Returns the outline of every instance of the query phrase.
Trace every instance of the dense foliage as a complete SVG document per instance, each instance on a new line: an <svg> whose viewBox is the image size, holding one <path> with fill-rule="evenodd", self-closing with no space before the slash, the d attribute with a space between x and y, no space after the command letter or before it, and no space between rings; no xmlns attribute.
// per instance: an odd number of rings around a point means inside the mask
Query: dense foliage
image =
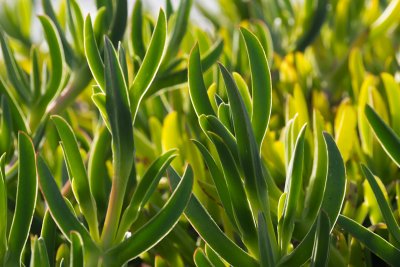
<svg viewBox="0 0 400 267"><path fill-rule="evenodd" d="M400 262L400 39L400 0L303 0L220 0L212 3L218 8L210 8L205 1L181 0L176 6L167 0L154 17L141 0L95 0L96 11L85 15L78 0L49 1L1 0L0 9L0 266L11 266L217 266L398 266ZM192 22L194 10L207 26Z"/></svg>

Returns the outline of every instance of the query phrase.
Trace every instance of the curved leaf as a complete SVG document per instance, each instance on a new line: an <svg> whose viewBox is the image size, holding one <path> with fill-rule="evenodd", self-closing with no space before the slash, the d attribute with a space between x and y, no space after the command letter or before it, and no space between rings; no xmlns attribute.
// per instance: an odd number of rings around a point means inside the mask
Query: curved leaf
<svg viewBox="0 0 400 267"><path fill-rule="evenodd" d="M156 75L162 61L163 56L166 42L167 26L166 18L164 13L161 8L159 14L158 19L147 51L145 56L136 76L132 84L129 89L129 96L131 104L131 110L133 119L135 119L138 108L143 97L152 83Z"/></svg>
<svg viewBox="0 0 400 267"><path fill-rule="evenodd" d="M51 62L51 71L49 81L46 87L45 96L44 94L43 99L40 103L45 105L48 104L55 95L60 87L63 75L63 67L64 57L63 48L55 25L48 16L38 16L44 30L46 40L48 44Z"/></svg>
<svg viewBox="0 0 400 267"><path fill-rule="evenodd" d="M62 117L53 115L51 118L55 125L59 134L65 158L68 168L70 179L73 186L72 189L82 212L86 218L88 222L91 233L92 233L96 239L99 235L98 231L97 212L97 208L89 186L89 181L85 167L81 156L76 138L72 128L68 124Z"/></svg>
<svg viewBox="0 0 400 267"><path fill-rule="evenodd" d="M226 145L225 145L220 137L213 133L208 133L214 143L223 167L224 176L232 205L234 217L238 228L242 236L243 241L250 251L256 255L258 255L258 251L257 234L250 206L247 201L243 201L242 197L247 198L243 183L236 165L233 158Z"/></svg>
<svg viewBox="0 0 400 267"><path fill-rule="evenodd" d="M85 20L84 25L84 48L87 61L93 76L99 86L104 93L105 90L105 83L104 68L104 64L99 51L96 40L95 34L94 34L90 15L88 15Z"/></svg>
<svg viewBox="0 0 400 267"><path fill-rule="evenodd" d="M106 266L120 266L129 260L137 257L138 255L154 246L165 236L170 232L178 221L190 198L193 184L193 172L189 165L186 170L181 181L179 183L171 196L163 208L151 219L143 226L134 233L133 233L131 237L107 251L104 258Z"/></svg>
<svg viewBox="0 0 400 267"><path fill-rule="evenodd" d="M199 267L212 267L214 266L209 260L202 249L201 248L197 248L194 253L193 258L194 261L196 266Z"/></svg>
<svg viewBox="0 0 400 267"><path fill-rule="evenodd" d="M7 261L9 263L15 263L20 264L21 257L23 249L27 240L34 212L36 204L38 186L36 170L35 151L31 140L27 134L20 132L18 136L18 153L19 157L18 172L18 181L16 201L16 205L13 219L8 240L8 247L9 255Z"/></svg>
<svg viewBox="0 0 400 267"><path fill-rule="evenodd" d="M317 226L316 233L313 250L311 258L311 262L310 267L314 267L327 266L329 257L330 234L331 227L328 215L323 211L321 211L318 221Z"/></svg>
<svg viewBox="0 0 400 267"><path fill-rule="evenodd" d="M63 234L65 238L69 240L71 231L75 231L79 233L85 242L91 242L90 236L86 229L78 220L71 211L60 192L58 187L48 167L42 157L38 155L37 160L37 166L40 188L44 197L46 201L51 214L55 222L58 226L60 230Z"/></svg>
<svg viewBox="0 0 400 267"><path fill-rule="evenodd" d="M187 218L196 231L215 252L233 266L258 266L257 261L244 251L226 236L199 201L194 195L192 195L184 213ZM179 175L170 167L168 173L172 189L176 188L180 180Z"/></svg>
<svg viewBox="0 0 400 267"><path fill-rule="evenodd" d="M379 116L369 105L365 105L365 114L371 127L374 131L375 135L385 151L392 160L400 167L400 150L399 152L400 144L400 139L394 132Z"/></svg>
<svg viewBox="0 0 400 267"><path fill-rule="evenodd" d="M400 251L391 244L381 237L362 226L346 216L340 215L337 222L341 228L349 233L362 243L370 250L389 264L393 266L397 266L400 261Z"/></svg>
<svg viewBox="0 0 400 267"><path fill-rule="evenodd" d="M263 48L257 37L245 28L241 28L241 33L245 41L248 56L250 64L252 87L252 113L251 121L254 132L254 136L260 149L261 145L268 127L272 105L272 83L268 61Z"/></svg>
<svg viewBox="0 0 400 267"><path fill-rule="evenodd" d="M198 117L203 114L206 115L215 115L215 114L211 105L208 98L207 91L206 87L204 83L201 63L200 56L200 52L198 44L196 43L192 50L190 54L188 66L188 79L189 91L192 104L196 113Z"/></svg>
<svg viewBox="0 0 400 267"><path fill-rule="evenodd" d="M140 181L135 190L130 202L128 206L125 210L122 217L119 227L117 236L117 240L120 240L125 234L131 225L137 218L140 212L143 207L147 202L155 190L162 176L172 161L177 155L177 150L173 149L173 150L168 151L154 161L150 166Z"/></svg>
<svg viewBox="0 0 400 267"><path fill-rule="evenodd" d="M328 214L331 225L331 231L335 225L343 204L345 198L346 186L346 179L345 166L339 150L335 142L332 137L328 133L324 132L324 138L327 145L328 151L328 175L322 204L320 208Z"/></svg>
<svg viewBox="0 0 400 267"><path fill-rule="evenodd" d="M285 188L285 192L287 195L285 202L283 214L281 219L278 225L279 241L279 245L281 250L283 254L286 254L288 249L294 228L294 220L296 215L296 211L303 183L302 177L303 175L304 147L305 134L307 125L303 125L297 138L290 162L288 167Z"/></svg>
<svg viewBox="0 0 400 267"><path fill-rule="evenodd" d="M362 170L370 185L373 191L383 217L387 225L389 231L398 242L400 242L400 228L388 203L387 202L385 197L376 180L374 179L376 179L373 174L366 166L362 165L361 166Z"/></svg>

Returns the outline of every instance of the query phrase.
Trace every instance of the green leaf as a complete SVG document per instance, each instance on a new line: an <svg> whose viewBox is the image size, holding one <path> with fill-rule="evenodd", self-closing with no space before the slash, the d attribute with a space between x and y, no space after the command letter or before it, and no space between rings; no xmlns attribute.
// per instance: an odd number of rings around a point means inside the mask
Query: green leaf
<svg viewBox="0 0 400 267"><path fill-rule="evenodd" d="M67 10L67 21L68 25L74 44L75 51L79 53L79 56L82 56L84 51L83 47L84 43L83 39L84 39L83 33L84 27L84 22L82 12L79 6L76 1L77 0L69 0L66 2Z"/></svg>
<svg viewBox="0 0 400 267"><path fill-rule="evenodd" d="M47 209L45 214L43 218L42 227L41 231L40 238L43 238L47 252L49 262L54 262L55 256L55 248L56 239L57 235L56 234L57 226L54 221L48 209Z"/></svg>
<svg viewBox="0 0 400 267"><path fill-rule="evenodd" d="M240 162L245 174L245 178L246 189L250 195L254 195L250 198L250 202L256 207L254 210L258 209L264 205L266 205L265 201L268 203L268 197L266 194L266 184L262 172L260 158L253 131L251 127L250 120L245 108L245 106L232 76L224 66L219 65L225 84L228 96L232 114Z"/></svg>
<svg viewBox="0 0 400 267"><path fill-rule="evenodd" d="M199 118L199 122L200 126L205 134L208 135L208 132L213 132L223 139L225 143L228 147L237 164L240 164L238 151L235 138L229 130L223 125L219 119L212 115L207 116L203 115L202 114Z"/></svg>
<svg viewBox="0 0 400 267"><path fill-rule="evenodd" d="M96 40L95 34L94 34L90 15L88 15L85 20L84 25L84 48L87 61L94 79L95 79L100 88L104 92L105 90L105 83L104 68L104 64L100 54Z"/></svg>
<svg viewBox="0 0 400 267"><path fill-rule="evenodd" d="M327 146L328 152L328 173L324 195L321 207L322 211L323 210L328 214L331 225L331 230L335 225L344 201L346 189L346 179L345 166L339 150L334 141L332 137L328 133L324 132L324 138Z"/></svg>
<svg viewBox="0 0 400 267"><path fill-rule="evenodd" d="M123 72L119 63L116 52L110 40L105 37L105 67L106 97L106 109L111 129L114 177L112 182L112 186L108 209L102 234L102 239L104 243L109 245L114 238L117 230L117 223L112 222L119 221L127 184L134 160L134 148L132 119L129 107L130 106L127 89Z"/></svg>
<svg viewBox="0 0 400 267"><path fill-rule="evenodd" d="M338 220L338 225L345 231L351 234L355 238L365 245L366 249L367 248L382 259L389 264L393 266L397 266L400 260L400 251L391 244L384 239L378 235L372 232L366 228L347 217L340 214Z"/></svg>
<svg viewBox="0 0 400 267"><path fill-rule="evenodd" d="M258 255L258 249L257 234L250 206L248 202L243 200L240 196L246 198L246 193L238 170L233 158L226 145L225 145L220 137L213 133L208 133L216 147L223 169L224 175L230 198L230 202L232 203L233 212L236 224L241 234L244 243L254 255Z"/></svg>
<svg viewBox="0 0 400 267"><path fill-rule="evenodd" d="M55 125L59 134L66 162L68 169L73 191L81 210L88 222L90 231L95 239L99 238L97 216L97 209L96 204L90 190L88 176L81 156L76 138L73 130L62 117L54 115L51 118Z"/></svg>
<svg viewBox="0 0 400 267"><path fill-rule="evenodd" d="M113 16L110 29L109 31L110 33L110 39L114 45L115 45L122 40L126 28L128 12L128 1L126 0L122 0L115 2L111 3L111 4L113 8Z"/></svg>
<svg viewBox="0 0 400 267"><path fill-rule="evenodd" d="M275 266L275 260L273 252L271 248L271 244L269 244L270 239L269 241L268 235L269 235L266 223L264 214L260 211L258 214L258 243L260 259L260 266L262 267Z"/></svg>
<svg viewBox="0 0 400 267"><path fill-rule="evenodd" d="M83 243L80 236L78 232L72 231L70 235L71 244L70 255L70 266L73 267L83 267Z"/></svg>
<svg viewBox="0 0 400 267"><path fill-rule="evenodd" d="M134 5L134 6L131 17L131 42L134 53L137 56L141 59L143 59L145 55L146 51L145 46L143 40L143 19L142 2L141 0L137 0Z"/></svg>
<svg viewBox="0 0 400 267"><path fill-rule="evenodd" d="M245 28L241 28L241 33L246 44L248 59L249 57L252 85L252 103L253 101L251 120L255 138L260 149L267 129L270 117L272 105L272 84L268 62L263 48L257 37Z"/></svg>
<svg viewBox="0 0 400 267"><path fill-rule="evenodd" d="M242 98L249 116L250 117L252 116L253 106L253 105L249 89L244 79L239 73L233 72L233 76L235 81L237 85Z"/></svg>
<svg viewBox="0 0 400 267"><path fill-rule="evenodd" d="M6 184L5 165L5 161L6 155L4 152L0 158L0 215L3 221L4 222L0 224L0 262L3 263L4 261L4 257L6 253L7 249L7 217L8 212L7 205L7 191Z"/></svg>
<svg viewBox="0 0 400 267"><path fill-rule="evenodd" d="M131 199L131 201L128 206L125 210L122 217L119 227L117 236L117 240L122 239L129 228L136 220L141 210L147 202L155 190L160 180L172 161L177 155L177 150L173 149L173 150L168 151L154 161L150 166L138 184Z"/></svg>
<svg viewBox="0 0 400 267"><path fill-rule="evenodd" d="M164 237L170 232L178 221L186 206L190 198L193 184L193 172L189 165L186 170L181 181L179 183L169 199L161 210L143 226L135 232L133 233L131 237L107 251L104 258L105 265L110 266L120 266L129 260L134 258L156 245Z"/></svg>
<svg viewBox="0 0 400 267"><path fill-rule="evenodd" d="M200 52L198 44L196 43L192 50L190 54L188 65L188 79L189 91L192 104L196 113L198 117L203 114L206 115L215 115L207 94L207 89L204 82L200 57Z"/></svg>
<svg viewBox="0 0 400 267"><path fill-rule="evenodd" d="M224 176L222 172L214 160L212 156L203 144L195 140L192 140L198 149L201 153L204 160L209 170L213 181L224 209L232 224L236 226L235 220L234 218L232 204L229 193L228 188Z"/></svg>
<svg viewBox="0 0 400 267"><path fill-rule="evenodd" d="M167 25L166 18L164 13L161 8L159 14L158 19L147 51L142 63L134 80L132 84L129 89L129 96L131 103L131 110L133 118L135 119L138 108L143 97L146 93L153 81L155 77L160 66L165 48L167 32Z"/></svg>
<svg viewBox="0 0 400 267"><path fill-rule="evenodd" d="M279 244L282 254L285 255L286 254L291 240L294 227L294 220L296 215L296 211L303 183L303 178L302 180L303 172L304 150L305 131L307 126L305 123L302 127L297 139L288 168L285 187L285 191L287 194L285 201L285 206L283 213L282 218L279 222L278 227Z"/></svg>
<svg viewBox="0 0 400 267"><path fill-rule="evenodd" d="M215 252L233 266L259 266L256 260L244 251L225 235L196 197L192 195L184 213L187 218L196 231ZM172 189L176 188L180 180L180 176L171 168L169 168L168 173Z"/></svg>
<svg viewBox="0 0 400 267"><path fill-rule="evenodd" d="M214 266L209 260L205 254L202 248L197 248L194 253L193 258L194 261L196 266L199 267L212 267Z"/></svg>
<svg viewBox="0 0 400 267"><path fill-rule="evenodd" d="M244 173L246 190L249 196L249 200L252 206L253 212L263 211L266 217L268 229L270 233L274 233L272 222L270 217L269 200L267 185L263 171L259 152L250 121L243 100L241 99L239 91L231 75L223 65L219 64L220 70L224 80L227 91L232 114L240 162ZM275 235L271 234L270 238L274 253L277 254L277 245Z"/></svg>
<svg viewBox="0 0 400 267"><path fill-rule="evenodd" d="M62 44L66 62L67 62L70 67L73 67L76 62L76 58L74 53L73 50L69 44L62 28L59 22L58 21L50 0L42 0L42 6L45 13L51 20L56 28Z"/></svg>
<svg viewBox="0 0 400 267"><path fill-rule="evenodd" d="M311 258L311 262L310 267L314 267L327 266L329 257L330 234L331 227L328 215L322 210L318 219L316 233L313 250Z"/></svg>
<svg viewBox="0 0 400 267"><path fill-rule="evenodd" d="M100 127L96 132L92 143L91 148L89 155L88 169L89 185L91 193L92 193L99 211L105 211L110 187L109 177L107 173L107 168L106 164L108 157L111 145L111 136L109 132L106 127ZM100 213L98 217L101 217Z"/></svg>
<svg viewBox="0 0 400 267"><path fill-rule="evenodd" d="M317 225L318 220L315 220L310 229L298 246L289 254L281 258L278 263L277 266L301 266L308 261L311 256L315 238Z"/></svg>
<svg viewBox="0 0 400 267"><path fill-rule="evenodd" d="M385 151L392 160L400 167L400 154L399 150L400 146L400 139L394 132L379 116L369 105L365 105L365 114L371 127L373 130L379 142Z"/></svg>
<svg viewBox="0 0 400 267"><path fill-rule="evenodd" d="M180 45L187 31L187 27L189 23L189 16L193 0L181 0L177 12L175 21L174 26L171 37L169 38L168 45L166 49L165 54L163 61L163 66L169 64L171 60L175 57L179 50Z"/></svg>
<svg viewBox="0 0 400 267"><path fill-rule="evenodd" d="M218 117L219 119L230 132L234 132L233 125L232 127L231 120L231 115L230 108L229 104L223 103L221 103L218 108Z"/></svg>
<svg viewBox="0 0 400 267"><path fill-rule="evenodd" d="M41 82L42 84L40 73L39 59L38 52L38 48L34 46L31 50L31 52L30 56L32 60L31 65L30 84L31 90L33 94L33 101L37 100L41 93Z"/></svg>
<svg viewBox="0 0 400 267"><path fill-rule="evenodd" d="M62 83L63 75L63 70L64 56L62 44L55 25L48 16L43 15L38 17L40 21L44 31L46 40L48 44L51 63L51 70L49 80L46 86L44 94L36 105L37 110L35 110L35 115L33 120L41 119L41 118L47 107L47 106L56 95L59 91L60 87ZM36 123L36 121L33 122Z"/></svg>
<svg viewBox="0 0 400 267"><path fill-rule="evenodd" d="M0 91L1 93L6 95L13 119L14 130L17 130L30 133L29 127L26 121L23 113L20 107L20 106L13 96L9 89L5 84L3 80L0 77Z"/></svg>
<svg viewBox="0 0 400 267"><path fill-rule="evenodd" d="M58 187L48 167L42 157L38 155L37 160L37 165L39 181L40 187L43 195L46 201L51 214L58 227L63 234L65 238L70 239L70 232L75 231L79 233L84 241L85 242L92 242L89 234L85 227L81 224L71 211L60 192Z"/></svg>
<svg viewBox="0 0 400 267"><path fill-rule="evenodd" d="M20 132L18 136L18 153L19 157L18 172L18 181L16 201L16 205L13 219L8 240L8 247L9 255L7 261L10 264L15 263L20 264L22 252L28 237L36 203L38 186L36 171L35 151L32 143L28 135L22 132Z"/></svg>
<svg viewBox="0 0 400 267"><path fill-rule="evenodd" d="M308 25L310 25L306 31L304 31L303 35L297 40L295 50L298 51L304 51L314 40L318 35L322 26L324 23L327 16L328 9L329 5L329 1L325 0L319 0L314 2L315 9L314 7L312 18Z"/></svg>
<svg viewBox="0 0 400 267"><path fill-rule="evenodd" d="M400 242L400 228L390 207L386 199L373 174L366 166L362 165L361 166L362 170L370 185L373 191L383 217L389 231L398 242Z"/></svg>
<svg viewBox="0 0 400 267"><path fill-rule="evenodd" d="M187 82L188 72L188 68L183 69L172 73L165 74L161 74L157 77L156 77L154 81L148 90L146 97L148 97L158 92L159 90L176 86ZM205 72L215 63L223 52L223 39L219 39L205 54L201 60L202 71Z"/></svg>
<svg viewBox="0 0 400 267"><path fill-rule="evenodd" d="M9 80L16 90L18 94L22 99L25 103L29 103L31 96L29 88L29 83L26 75L16 61L14 55L5 38L3 31L0 31L0 46L1 44L3 58L7 72Z"/></svg>
<svg viewBox="0 0 400 267"><path fill-rule="evenodd" d="M36 237L35 236L32 246L32 252L31 257L30 266L35 267L50 267L50 264L49 259L47 253L45 241L44 242L43 238L36 239Z"/></svg>
<svg viewBox="0 0 400 267"><path fill-rule="evenodd" d="M310 222L314 221L318 215L322 202L326 184L328 171L328 153L327 146L324 139L323 132L323 124L324 122L322 116L318 111L314 110L313 122L314 142L314 155L313 168L308 187L307 188L303 214L307 219L303 227L310 227Z"/></svg>
<svg viewBox="0 0 400 267"><path fill-rule="evenodd" d="M205 247L205 251L206 255L209 260L213 265L215 267L225 267L226 265L226 264L221 258L211 247L206 244Z"/></svg>

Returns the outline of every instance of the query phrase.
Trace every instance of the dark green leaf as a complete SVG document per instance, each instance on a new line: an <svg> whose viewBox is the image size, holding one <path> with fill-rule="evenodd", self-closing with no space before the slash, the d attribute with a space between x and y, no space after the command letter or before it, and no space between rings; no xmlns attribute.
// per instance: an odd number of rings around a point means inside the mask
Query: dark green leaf
<svg viewBox="0 0 400 267"><path fill-rule="evenodd" d="M251 77L252 83L252 98L253 102L252 109L252 115L251 120L255 138L260 149L267 129L270 117L272 105L272 84L268 62L262 46L257 37L245 28L241 28L241 32L246 44L247 52L250 64Z"/></svg>
<svg viewBox="0 0 400 267"><path fill-rule="evenodd" d="M103 61L100 55L92 25L90 15L88 15L85 20L84 27L84 48L87 61L93 76L99 86L104 93L105 90L105 85L104 66Z"/></svg>
<svg viewBox="0 0 400 267"><path fill-rule="evenodd" d="M275 260L271 244L269 244L270 239L269 241L268 235L269 235L265 219L265 217L262 212L258 212L258 241L260 260L260 266L262 267L275 266Z"/></svg>
<svg viewBox="0 0 400 267"><path fill-rule="evenodd" d="M13 52L9 46L2 31L0 31L0 43L2 50L3 54L3 58L9 79L11 83L14 87L23 101L27 103L31 100L31 96L29 88L29 83L26 75L21 68L17 63L14 57Z"/></svg>
<svg viewBox="0 0 400 267"><path fill-rule="evenodd" d="M258 266L257 261L239 247L224 234L216 223L211 217L196 197L192 195L185 211L185 215L191 224L197 232L216 253L233 266ZM172 188L175 189L180 181L179 175L171 167L168 172Z"/></svg>
<svg viewBox="0 0 400 267"><path fill-rule="evenodd" d="M246 197L246 193L239 172L232 156L228 149L220 137L213 133L208 133L216 147L223 169L224 175L232 205L235 220L242 237L243 241L250 251L256 255L258 255L257 240L257 235L251 209L248 202L243 200L241 197Z"/></svg>
<svg viewBox="0 0 400 267"><path fill-rule="evenodd" d="M193 173L190 165L186 170L181 181L179 183L170 198L161 210L143 226L135 232L133 233L131 237L107 251L104 258L106 266L120 266L129 260L137 257L138 255L154 246L165 236L170 232L178 221L190 198L193 184Z"/></svg>
<svg viewBox="0 0 400 267"><path fill-rule="evenodd" d="M397 266L400 261L400 251L391 244L384 239L378 235L372 232L366 228L347 217L340 214L337 223L342 229L349 233L358 240L362 243L370 250L382 259L389 264L393 266Z"/></svg>
<svg viewBox="0 0 400 267"><path fill-rule="evenodd" d="M201 153L206 164L209 170L215 186L224 209L230 220L233 225L236 225L235 222L232 205L227 185L224 176L222 172L214 160L212 156L204 146L204 145L194 139L193 141Z"/></svg>
<svg viewBox="0 0 400 267"><path fill-rule="evenodd" d="M72 231L70 235L71 244L70 255L70 266L73 267L83 267L83 243L80 236L78 232Z"/></svg>
<svg viewBox="0 0 400 267"><path fill-rule="evenodd" d="M13 219L8 240L8 247L9 255L7 261L9 263L15 263L20 264L22 252L28 237L36 203L38 186L36 171L35 151L32 143L28 135L22 132L20 132L18 136L18 153L19 157L18 172L18 183L17 190L16 205Z"/></svg>
<svg viewBox="0 0 400 267"><path fill-rule="evenodd" d="M331 230L335 225L343 204L345 196L346 188L346 179L345 166L339 150L333 138L328 133L324 132L324 137L328 150L328 173L324 195L322 204L320 208L328 214L331 225Z"/></svg>
<svg viewBox="0 0 400 267"><path fill-rule="evenodd" d="M330 234L331 227L328 215L322 210L318 219L316 233L313 250L311 258L311 262L310 267L320 267L327 266L329 257Z"/></svg>
<svg viewBox="0 0 400 267"><path fill-rule="evenodd" d="M137 0L134 5L134 7L131 18L131 26L132 24L131 33L131 42L134 53L137 56L141 59L143 59L145 55L146 51L145 46L143 42L143 21L142 6L142 2L141 0Z"/></svg>
<svg viewBox="0 0 400 267"><path fill-rule="evenodd" d="M150 166L140 181L135 190L130 203L124 212L120 223L118 232L117 239L118 240L122 239L126 232L132 224L137 218L141 210L155 190L162 176L172 161L177 155L177 150L170 150L155 160Z"/></svg>
<svg viewBox="0 0 400 267"><path fill-rule="evenodd" d="M191 101L198 117L203 114L206 115L215 115L212 107L209 101L207 93L207 89L204 83L201 63L200 56L200 51L197 43L193 48L190 55L189 59L188 68L188 80L189 90Z"/></svg>
<svg viewBox="0 0 400 267"><path fill-rule="evenodd" d="M400 139L394 132L379 116L369 105L365 105L365 114L367 118L369 123L373 130L375 135L385 151L394 162L400 167L400 154L399 150L400 146Z"/></svg>
<svg viewBox="0 0 400 267"><path fill-rule="evenodd" d="M48 167L40 155L37 158L37 165L39 181L40 187L43 195L46 201L51 214L54 220L63 234L65 238L70 239L70 231L75 231L79 233L85 242L92 242L89 234L85 227L81 224L71 211L60 192L58 187Z"/></svg>
<svg viewBox="0 0 400 267"><path fill-rule="evenodd" d="M97 239L99 235L98 231L97 210L95 202L90 190L89 181L83 161L81 156L76 138L73 130L63 118L59 116L52 116L51 118L55 125L59 134L64 154L68 169L73 191L82 212L85 216L88 222L91 234Z"/></svg>
<svg viewBox="0 0 400 267"><path fill-rule="evenodd" d="M370 185L374 193L374 195L378 203L379 207L379 208L386 223L389 231L398 242L400 242L400 228L390 207L388 203L373 174L366 166L362 165L361 166L362 170Z"/></svg>
<svg viewBox="0 0 400 267"><path fill-rule="evenodd" d="M189 16L193 0L182 0L177 11L176 18L173 29L171 37L169 38L168 45L166 49L165 54L163 61L163 65L168 65L167 64L171 62L169 61L175 57L179 50L180 45L184 36L187 31L187 27L189 22Z"/></svg>
<svg viewBox="0 0 400 267"><path fill-rule="evenodd" d="M41 238L37 239L35 238L32 245L32 253L31 257L30 266L35 267L50 267L50 264L49 259L47 253L45 241Z"/></svg>
<svg viewBox="0 0 400 267"><path fill-rule="evenodd" d="M303 125L297 138L290 162L288 167L285 187L285 191L287 194L285 201L284 209L282 217L279 222L278 228L279 244L281 250L284 255L286 254L291 240L294 227L294 220L296 215L296 211L303 183L302 177L303 175L304 146L306 126L307 125Z"/></svg>
<svg viewBox="0 0 400 267"><path fill-rule="evenodd" d="M214 266L209 260L202 249L201 248L197 248L194 253L193 258L196 266L199 267L212 267Z"/></svg>
<svg viewBox="0 0 400 267"><path fill-rule="evenodd" d="M135 119L138 108L143 97L146 93L153 81L156 75L161 63L165 47L166 42L167 30L167 25L166 18L164 12L160 10L157 22L146 54L135 78L129 90L129 95L131 103L131 111L134 119Z"/></svg>

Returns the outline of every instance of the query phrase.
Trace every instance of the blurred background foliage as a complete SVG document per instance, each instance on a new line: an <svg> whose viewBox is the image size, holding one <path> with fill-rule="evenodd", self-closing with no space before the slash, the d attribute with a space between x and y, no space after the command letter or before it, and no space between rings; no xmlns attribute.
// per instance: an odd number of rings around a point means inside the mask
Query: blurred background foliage
<svg viewBox="0 0 400 267"><path fill-rule="evenodd" d="M271 81L272 109L265 135L259 148L262 165L270 177L269 197L273 224L278 227L280 201L288 179L289 163L303 124L309 125L304 131L304 148L302 176L295 217L296 226L289 252L296 247L313 224L316 214L306 226L300 224L305 215L318 151L318 138L323 141L322 130L334 137L346 169L346 189L341 214L374 232L399 250L399 241L388 228L376 191L367 180L359 163L368 166L377 179L377 183L397 222L399 218L400 175L398 164L372 128L364 110L369 105L396 136L400 136L400 15L400 1L394 0L283 0L232 0L199 1L193 0L171 1L127 1L98 0L88 5L75 0L56 1L2 0L0 4L0 92L1 100L0 153L6 152L4 178L7 190L8 229L15 209L19 158L17 137L21 130L32 138L35 149L46 161L64 198L69 200L78 218L82 218L82 212L68 183L69 175L56 126L49 122L50 115L61 115L73 129L82 159L89 175L100 179L104 190L96 200L100 225L104 221L114 173L111 135L105 124L105 91L91 64L87 48L86 15L90 11L93 36L102 56L105 45L103 35L108 36L118 53L127 84L132 85L145 59L156 24L158 8L163 7L168 22L166 44L161 62L139 102L140 106L133 118L135 177L126 194L123 207L127 207L135 185L154 161L171 149L178 149L178 154L171 164L177 175L183 176L188 163L193 170L194 183L193 194L227 235L246 251L246 246L223 206L210 169L193 138L203 144L222 171L224 167L214 144L204 131L190 95L188 81L189 57L194 46L198 45L202 75L209 103L218 120L235 136L236 128L225 83L216 63L220 61L232 74L248 113L254 103L251 66L248 59L249 53L239 27L250 30L259 40L269 67ZM156 266L182 266L194 264L193 253L198 248L194 258L199 267L203 255L214 267L228 264L200 238L187 218L182 216L178 224L161 242L131 262L133 267L144 263ZM331 232L328 266L382 266L387 259L369 247L362 238L356 238L340 223ZM167 176L164 172L157 187L131 228L138 229L159 211L171 194ZM39 194L30 231L31 242L27 242L22 262L28 265L45 223L52 224L44 199ZM70 263L70 244L54 225L53 252L47 248L51 266ZM120 41L126 54L117 48ZM239 166L240 177L245 176Z"/></svg>

